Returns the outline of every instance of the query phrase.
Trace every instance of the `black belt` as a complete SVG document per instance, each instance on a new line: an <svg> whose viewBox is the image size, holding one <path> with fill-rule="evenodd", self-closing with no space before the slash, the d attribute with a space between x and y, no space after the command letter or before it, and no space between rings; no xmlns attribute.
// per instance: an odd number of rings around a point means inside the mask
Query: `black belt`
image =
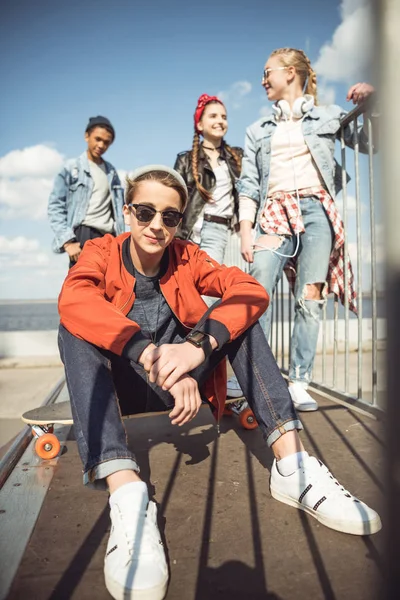
<svg viewBox="0 0 400 600"><path fill-rule="evenodd" d="M212 215L205 213L203 219L204 217L204 221L217 223L219 224L226 225L227 227L233 231L238 232L240 231L240 227L239 223L232 224L233 222L233 217L231 218L226 218L214 215Z"/></svg>
<svg viewBox="0 0 400 600"><path fill-rule="evenodd" d="M206 213L205 215L204 213L204 221L225 225L230 228L231 228L232 222L232 218L226 218L214 215L211 215Z"/></svg>

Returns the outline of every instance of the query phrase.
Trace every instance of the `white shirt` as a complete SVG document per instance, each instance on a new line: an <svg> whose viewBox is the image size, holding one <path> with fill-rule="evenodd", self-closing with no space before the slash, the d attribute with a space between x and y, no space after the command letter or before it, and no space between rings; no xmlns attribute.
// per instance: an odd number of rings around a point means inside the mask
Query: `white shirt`
<svg viewBox="0 0 400 600"><path fill-rule="evenodd" d="M268 192L268 196L275 192L288 191L321 185L321 181L319 173L312 160L312 157L305 142L302 130L302 119L293 120L291 119L287 121L282 119L278 123L274 134L271 140L271 160Z"/></svg>
<svg viewBox="0 0 400 600"><path fill-rule="evenodd" d="M201 239L201 230L203 225L205 213L226 218L231 218L234 213L234 202L232 182L230 175L228 166L226 161L224 159L218 167L214 167L213 171L216 179L216 185L213 192L212 197L213 202L207 202L195 223L191 234L190 239L196 243L200 243Z"/></svg>
<svg viewBox="0 0 400 600"><path fill-rule="evenodd" d="M234 211L234 207L233 188L228 166L226 161L222 160L219 166L212 168L216 179L216 184L212 196L212 202L206 203L204 212L207 214L227 218L232 218Z"/></svg>

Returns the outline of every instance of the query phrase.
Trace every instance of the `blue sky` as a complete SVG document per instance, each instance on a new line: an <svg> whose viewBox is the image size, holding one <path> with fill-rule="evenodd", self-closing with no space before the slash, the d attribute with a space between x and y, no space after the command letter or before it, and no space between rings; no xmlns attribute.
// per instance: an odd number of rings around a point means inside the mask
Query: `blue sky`
<svg viewBox="0 0 400 600"><path fill-rule="evenodd" d="M365 27L361 42L358 30L367 18L367 0L320 1L310 0L307 5L291 0L281 3L252 0L239 4L218 0L204 0L201 4L180 0L139 2L135 0L71 0L67 3L47 0L4 0L0 27L1 77L0 115L0 298L56 298L67 269L67 257L52 254L50 249L52 234L46 219L47 197L55 175L63 160L80 154L85 148L83 133L89 117L102 113L110 119L116 128L116 140L106 156L120 171L127 171L145 163L163 163L173 165L177 152L190 148L193 133L192 118L198 96L203 93L222 94L227 105L229 122L228 143L243 146L245 127L260 117L267 104L260 82L263 65L270 52L277 47L290 46L304 49L317 69L323 99L345 105L345 94L349 83L359 80L365 72L366 42Z"/></svg>

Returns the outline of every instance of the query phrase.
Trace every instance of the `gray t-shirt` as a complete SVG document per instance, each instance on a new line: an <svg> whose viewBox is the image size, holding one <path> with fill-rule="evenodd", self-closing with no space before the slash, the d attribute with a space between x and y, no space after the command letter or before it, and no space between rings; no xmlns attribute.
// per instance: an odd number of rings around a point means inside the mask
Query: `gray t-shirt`
<svg viewBox="0 0 400 600"><path fill-rule="evenodd" d="M179 320L172 311L160 290L159 280L164 276L168 268L169 254L166 250L162 259L159 272L156 276L148 277L138 272L134 267L130 252L130 238L126 238L122 246L122 255L124 266L136 279L135 288L135 300L131 310L127 313L127 318L135 321L142 328L126 344L121 354L136 363L140 356L151 340L158 346L167 343L179 343L183 341L189 331ZM196 326L197 329L215 337L219 348L229 341L230 337L229 331L221 322L208 317L213 308L205 309L204 321Z"/></svg>
<svg viewBox="0 0 400 600"><path fill-rule="evenodd" d="M135 269L135 276L136 280L135 289L135 301L133 306L127 317L137 323L141 327L141 331L144 337L151 340L158 345L168 343L179 343L184 339L185 335L179 322L173 313L160 290L159 282L160 274L150 277L143 275Z"/></svg>
<svg viewBox="0 0 400 600"><path fill-rule="evenodd" d="M89 160L90 173L93 180L93 188L86 214L81 224L92 227L103 233L112 233L114 230L114 221L113 217L111 195L106 170L104 163L97 164Z"/></svg>

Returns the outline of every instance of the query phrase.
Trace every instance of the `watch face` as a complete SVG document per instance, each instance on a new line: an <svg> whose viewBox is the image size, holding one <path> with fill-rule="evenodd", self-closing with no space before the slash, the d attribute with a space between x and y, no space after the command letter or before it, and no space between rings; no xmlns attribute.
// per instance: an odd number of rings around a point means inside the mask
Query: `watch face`
<svg viewBox="0 0 400 600"><path fill-rule="evenodd" d="M194 331L196 332L192 332L189 337L194 343L199 344L204 340L205 335L203 332L199 331Z"/></svg>

